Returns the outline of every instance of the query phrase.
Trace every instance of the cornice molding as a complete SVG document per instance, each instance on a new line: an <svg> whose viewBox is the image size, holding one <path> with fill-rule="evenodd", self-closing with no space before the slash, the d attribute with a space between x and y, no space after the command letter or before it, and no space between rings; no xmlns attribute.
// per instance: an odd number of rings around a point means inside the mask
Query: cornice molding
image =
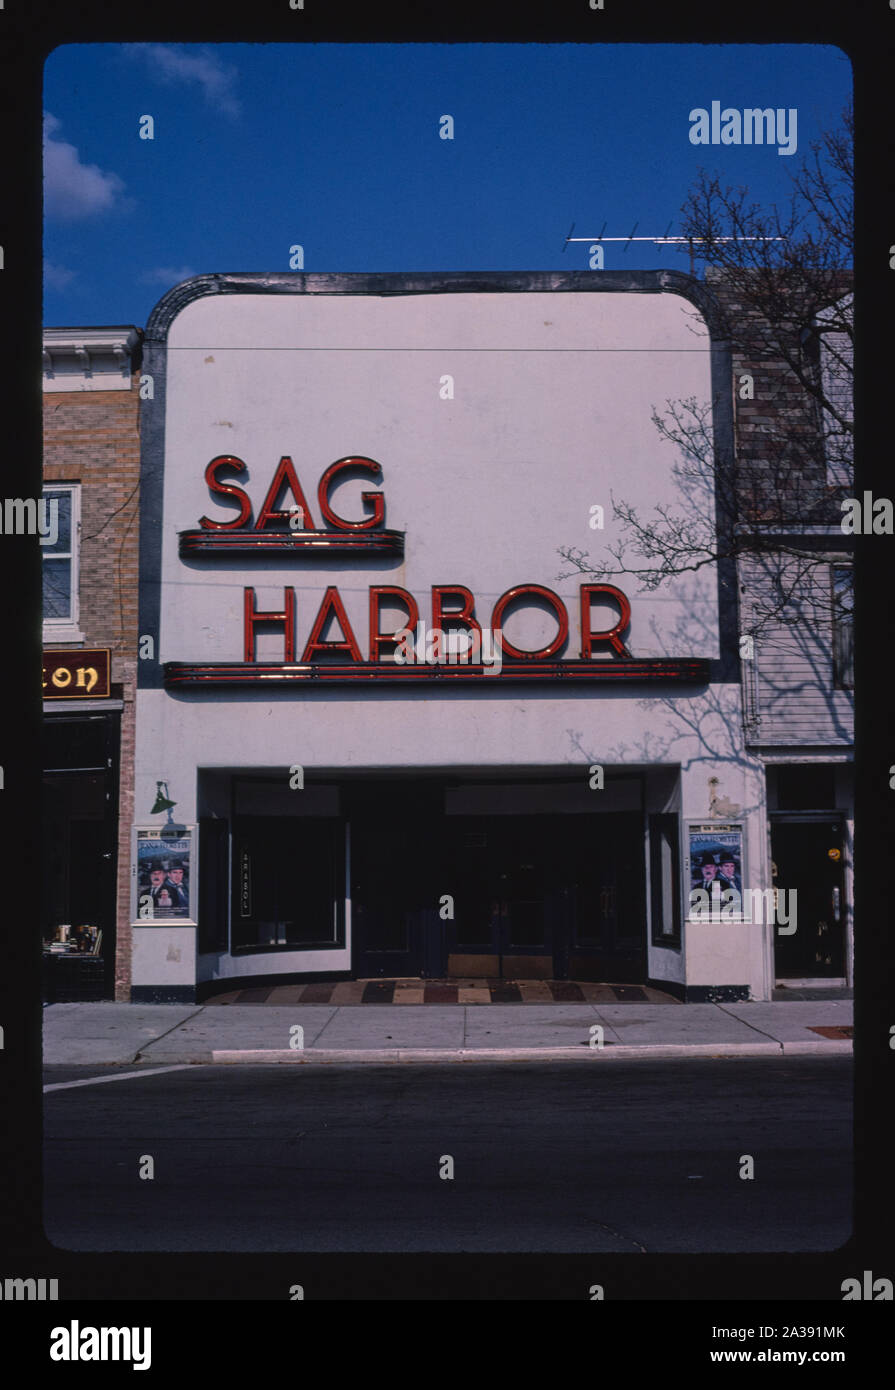
<svg viewBox="0 0 895 1390"><path fill-rule="evenodd" d="M107 327L48 328L43 331L43 377L45 390L130 389L132 361L141 339L141 332L133 325Z"/></svg>

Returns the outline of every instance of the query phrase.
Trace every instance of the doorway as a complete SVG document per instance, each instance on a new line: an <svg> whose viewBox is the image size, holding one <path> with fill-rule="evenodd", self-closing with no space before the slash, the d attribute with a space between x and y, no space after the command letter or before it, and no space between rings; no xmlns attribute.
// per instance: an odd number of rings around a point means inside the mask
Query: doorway
<svg viewBox="0 0 895 1390"><path fill-rule="evenodd" d="M78 716L55 713L45 716L43 725L44 755L41 808L43 854L40 893L42 938L48 943L66 923L74 930L88 925L100 931L98 955L86 960L83 954L49 957L44 961L46 996L58 999L114 998L116 943L119 721L118 712Z"/></svg>
<svg viewBox="0 0 895 1390"><path fill-rule="evenodd" d="M412 782L404 779L344 786L350 829L352 968L356 978L438 977L443 974L444 922L439 915L439 897L448 891L443 864L443 787L423 780Z"/></svg>
<svg viewBox="0 0 895 1390"><path fill-rule="evenodd" d="M447 932L448 972L452 975L490 975L496 978L544 978L638 982L645 978L646 952L643 820L641 812L621 812L613 814L518 815L449 818L454 866L463 866L456 878L455 917Z"/></svg>
<svg viewBox="0 0 895 1390"><path fill-rule="evenodd" d="M562 907L561 889L553 868L556 858L555 834L550 830L554 818L535 816L451 816L446 821L450 850L453 919L447 922L446 943L449 975L457 977L526 978L554 978L554 950Z"/></svg>
<svg viewBox="0 0 895 1390"><path fill-rule="evenodd" d="M845 904L844 883L845 835L844 819L838 818L771 818L771 842L773 887L797 893L797 930L789 936L775 931L775 973L777 978L842 978L845 974Z"/></svg>
<svg viewBox="0 0 895 1390"><path fill-rule="evenodd" d="M644 815L638 810L604 813L446 814L444 785L435 780L397 780L343 787L350 829L352 972L358 978L413 978L568 979L639 983L646 979L646 891Z"/></svg>

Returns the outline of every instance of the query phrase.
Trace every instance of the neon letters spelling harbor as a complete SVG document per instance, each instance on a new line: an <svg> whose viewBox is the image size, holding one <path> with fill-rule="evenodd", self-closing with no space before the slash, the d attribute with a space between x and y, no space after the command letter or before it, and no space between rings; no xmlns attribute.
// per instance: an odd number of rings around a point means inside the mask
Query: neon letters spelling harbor
<svg viewBox="0 0 895 1390"><path fill-rule="evenodd" d="M579 658L568 660L558 656L569 638L569 614L561 596L539 583L521 583L508 588L494 603L487 628L476 617L476 597L465 584L431 585L431 630L427 635L416 597L397 585L369 585L367 658L362 653L336 584L325 588L299 660L296 654L296 590L284 585L283 607L274 611L258 609L251 585L243 590L243 662L164 663L165 686L192 686L383 681L407 685L438 679L475 682L489 676L497 680L671 681L701 684L708 680L708 661L700 658L636 658L623 642L632 617L627 595L612 584L581 584L578 599L580 626ZM254 525L251 500L242 488L222 479L222 473L246 471L245 462L232 455L221 455L208 463L204 477L213 497L239 507L236 515L227 521L201 516L198 530L179 532L179 556L197 563L236 553L267 557L271 551L298 561L339 552L365 556L386 550L403 555L404 533L384 530L385 500L383 492L363 492L362 501L373 513L362 520L348 520L335 512L328 495L335 480L348 472L360 472L378 481L383 474L379 462L362 455L349 455L328 466L318 485L318 503L330 530L318 530L290 457L281 457ZM527 604L552 611L557 633L537 651L518 648L502 631L506 610ZM255 629L262 624L282 627L285 657L280 663L255 660ZM592 629L592 602L609 603L618 609L618 618L598 630ZM381 631L381 607L404 609L406 616L397 631ZM287 486L296 500L288 510L279 505L280 495ZM339 639L322 640L330 621L342 631ZM604 655L593 659L594 648L603 648Z"/></svg>
<svg viewBox="0 0 895 1390"><path fill-rule="evenodd" d="M711 114L704 108L695 108L689 112L690 127L689 138L691 144L731 145L778 144L777 155L790 156L797 151L797 108L788 108L789 128L787 133L786 126L787 109L781 108L749 108L745 109L725 108L722 112L720 101L714 100L711 104Z"/></svg>

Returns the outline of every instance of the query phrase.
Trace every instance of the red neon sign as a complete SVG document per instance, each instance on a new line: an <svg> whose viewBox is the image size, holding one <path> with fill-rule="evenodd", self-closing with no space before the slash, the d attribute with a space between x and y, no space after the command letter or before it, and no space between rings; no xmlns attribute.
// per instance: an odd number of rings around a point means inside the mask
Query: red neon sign
<svg viewBox="0 0 895 1390"><path fill-rule="evenodd" d="M489 629L484 630L475 616L475 595L464 585L433 585L431 592L432 628L427 630L414 595L398 585L369 586L368 657L365 661L337 586L328 586L316 612L299 663L296 659L296 623L298 608L294 586L285 586L282 609L260 610L256 605L254 587L244 587L243 663L168 663L165 667L167 684L241 684L262 678L268 684L278 669L287 681L318 679L326 681L375 678L412 683L436 677L463 680L487 675L513 679L570 677L602 680L611 679L691 679L708 664L698 661L639 660L631 657L621 638L631 619L627 596L612 584L581 585L579 595L581 618L581 660L555 660L569 636L569 614L561 597L541 584L521 584L506 591L493 606ZM552 607L557 623L557 635L540 650L524 650L509 641L502 631L507 608L526 602ZM256 660L255 629L262 625L280 628L283 638L283 664ZM591 625L591 601L596 595L612 600L620 615L609 627L594 631ZM407 610L403 626L388 633L381 630L381 608L386 600ZM615 658L592 660L594 646L608 645ZM342 636L323 640L323 633L333 620ZM462 646L452 641L459 634L465 638ZM385 647L392 659L382 656Z"/></svg>
<svg viewBox="0 0 895 1390"><path fill-rule="evenodd" d="M431 630L427 633L415 595L397 585L369 586L367 656L365 660L337 586L327 587L308 631L300 661L296 661L296 623L299 617L295 587L285 585L282 609L258 610L253 587L243 589L243 663L166 663L166 685L230 685L316 681L330 683L372 679L414 684L431 680L474 681L487 677L518 680L706 681L709 662L697 658L633 658L623 641L632 617L626 594L611 583L581 584L579 591L580 658L569 660L559 656L569 640L569 613L562 598L547 586L525 582L507 589L493 605L488 629L477 619L475 594L464 584L435 584L430 591ZM247 472L245 461L233 455L219 455L206 465L204 478L214 499L238 508L228 521L201 516L198 531L180 533L180 555L271 550L310 553L311 548L348 551L390 550L403 554L403 533L385 531L385 499L382 492L364 491L360 498L371 514L360 520L345 519L333 507L330 493L340 478L358 472L380 482L382 465L364 455L348 455L327 466L319 481L316 501L329 531L318 531L291 456L280 457L254 525L251 500L243 488L231 480ZM547 644L536 650L520 648L503 634L507 612L526 604L552 611L557 631ZM255 635L259 626L280 628L283 638L283 663L257 661ZM611 601L619 615L609 626L593 630L592 603L600 599ZM383 605L405 609L404 625L390 632L381 631ZM594 648L608 648L608 655L594 661ZM287 510L281 495L288 490L294 500ZM325 640L323 634L331 626L340 633Z"/></svg>
<svg viewBox="0 0 895 1390"><path fill-rule="evenodd" d="M234 455L221 455L211 460L205 470L205 480L213 497L237 502L239 510L230 520L224 521L203 516L199 521L200 528L211 531L232 531L238 529L252 529L257 533L264 532L272 523L289 525L297 507L302 524L294 529L314 532L316 528L313 516L291 457L282 456L275 470L257 519L252 527L252 503L242 487L222 479L221 474L229 470L239 474L248 471L245 462ZM326 469L319 482L317 496L322 517L336 530L352 532L371 530L382 525L385 515L385 501L383 493L366 491L360 495L364 505L372 508L372 515L360 520L347 520L335 511L330 500L330 491L342 474L362 472L379 481L382 475L381 464L367 456L351 455L337 460ZM281 494L287 486L293 497L293 506L287 510L278 505Z"/></svg>
<svg viewBox="0 0 895 1390"><path fill-rule="evenodd" d="M234 455L219 455L208 463L203 474L213 501L229 506L235 503L238 510L227 519L203 515L199 520L199 529L179 532L179 551L181 558L199 558L229 554L251 554L271 551L310 559L315 552L362 555L373 552L403 555L404 533L385 529L385 497L381 491L362 491L361 502L372 514L354 521L337 513L330 495L339 482L353 474L363 474L379 483L383 469L377 461L364 455L348 455L328 465L318 483L317 494L319 509L328 530L319 530L291 457L282 455L275 469L256 520L248 493L231 477L247 473L246 462Z"/></svg>

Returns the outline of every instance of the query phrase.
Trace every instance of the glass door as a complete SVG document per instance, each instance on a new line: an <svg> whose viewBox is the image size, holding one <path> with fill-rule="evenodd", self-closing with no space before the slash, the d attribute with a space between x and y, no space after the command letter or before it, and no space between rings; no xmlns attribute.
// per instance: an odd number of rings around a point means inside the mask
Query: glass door
<svg viewBox="0 0 895 1390"><path fill-rule="evenodd" d="M570 977L600 982L637 983L646 979L646 907L644 826L641 812L567 816L569 824L565 847L571 926Z"/></svg>
<svg viewBox="0 0 895 1390"><path fill-rule="evenodd" d="M792 925L792 903L797 903L796 932L784 934L777 928L774 933L775 971L777 978L845 977L844 825L841 819L815 820L772 820L771 837L774 876L772 885L786 894L788 925Z"/></svg>
<svg viewBox="0 0 895 1390"><path fill-rule="evenodd" d="M546 905L549 866L555 859L553 841L557 833L556 823L548 817L512 816L497 822L497 844L495 896L496 914L494 925L502 978L513 978L524 957L527 972L536 971L545 978L553 977L553 946Z"/></svg>
<svg viewBox="0 0 895 1390"><path fill-rule="evenodd" d="M449 954L464 964L462 973L496 978L537 977L548 978L553 976L553 928L547 907L555 833L554 817L507 816L447 817L454 917L447 934Z"/></svg>
<svg viewBox="0 0 895 1390"><path fill-rule="evenodd" d="M345 793L350 810L351 849L352 969L357 978L437 977L444 973L443 945L445 921L438 915L441 895L448 892L442 867L443 792L441 785L401 780L348 787Z"/></svg>

